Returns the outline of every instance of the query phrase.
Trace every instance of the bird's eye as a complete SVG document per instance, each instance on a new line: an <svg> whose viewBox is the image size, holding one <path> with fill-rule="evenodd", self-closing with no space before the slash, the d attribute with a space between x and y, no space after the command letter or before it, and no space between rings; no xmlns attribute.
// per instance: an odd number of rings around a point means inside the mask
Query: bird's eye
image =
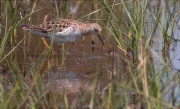
<svg viewBox="0 0 180 109"><path fill-rule="evenodd" d="M97 32L99 31L97 29L93 29Z"/></svg>

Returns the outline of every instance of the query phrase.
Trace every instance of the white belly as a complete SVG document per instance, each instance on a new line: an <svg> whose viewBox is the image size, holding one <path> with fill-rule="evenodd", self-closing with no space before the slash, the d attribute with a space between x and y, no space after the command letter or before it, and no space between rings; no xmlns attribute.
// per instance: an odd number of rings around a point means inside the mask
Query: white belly
<svg viewBox="0 0 180 109"><path fill-rule="evenodd" d="M62 44L60 43L71 42L72 42L76 40L76 39L81 37L84 36L80 33L82 32L76 31L70 32L64 31L62 32L58 32L53 34L55 35L51 35L50 38L52 40L54 40L54 42Z"/></svg>

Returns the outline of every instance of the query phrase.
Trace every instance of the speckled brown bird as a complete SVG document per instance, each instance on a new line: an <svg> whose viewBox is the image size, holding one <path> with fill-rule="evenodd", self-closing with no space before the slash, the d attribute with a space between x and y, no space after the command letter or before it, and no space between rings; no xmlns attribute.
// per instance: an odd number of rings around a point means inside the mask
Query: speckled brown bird
<svg viewBox="0 0 180 109"><path fill-rule="evenodd" d="M59 19L55 20L51 20L42 24L35 26L37 25L22 25L23 30L25 30L30 31L30 32L35 34L40 35L43 37L53 39L54 41L55 42L61 44L67 42L73 42L78 38L85 36L89 34L93 34L98 36L103 45L104 45L104 43L100 35L101 29L101 27L96 23L84 23L76 20L70 19Z"/></svg>

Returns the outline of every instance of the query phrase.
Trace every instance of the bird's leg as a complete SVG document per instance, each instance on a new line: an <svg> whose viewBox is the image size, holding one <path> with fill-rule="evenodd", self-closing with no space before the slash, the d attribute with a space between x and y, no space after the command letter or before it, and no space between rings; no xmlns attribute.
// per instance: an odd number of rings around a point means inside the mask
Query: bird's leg
<svg viewBox="0 0 180 109"><path fill-rule="evenodd" d="M45 38L43 36L42 40L45 46L50 49L50 47L47 43ZM53 49L49 52L51 53L50 56L50 57L54 56L54 50Z"/></svg>
<svg viewBox="0 0 180 109"><path fill-rule="evenodd" d="M42 40L46 47L50 48L50 47L47 43L45 38L43 36Z"/></svg>
<svg viewBox="0 0 180 109"><path fill-rule="evenodd" d="M57 57L58 55L58 59L59 61L60 59L60 50L61 46L58 42L58 49L57 54L58 52ZM58 61L59 65L61 63Z"/></svg>

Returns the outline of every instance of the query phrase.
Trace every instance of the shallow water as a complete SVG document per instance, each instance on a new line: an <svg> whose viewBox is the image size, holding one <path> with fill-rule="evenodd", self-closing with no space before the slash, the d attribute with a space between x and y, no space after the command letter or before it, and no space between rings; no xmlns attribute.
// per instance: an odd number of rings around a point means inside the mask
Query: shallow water
<svg viewBox="0 0 180 109"><path fill-rule="evenodd" d="M41 36L30 34L26 31L22 31L21 25L19 25L17 29L17 42L20 42L24 38L25 40L17 47L16 52L18 52L19 60L25 70L25 71L25 76L29 76L31 74L26 74L29 70L30 66L37 65L36 61L39 57L44 61L43 69L40 73L45 76L43 77L46 87L52 89L48 86L54 84L54 89L57 94L60 87L64 87L64 88L69 90L69 92L73 93L77 93L77 91L80 91L80 86L84 90L88 90L90 91L93 84L91 83L94 78L96 73L99 72L100 76L98 79L100 85L102 82L105 87L109 82L109 76L113 68L113 59L120 55L117 48L115 51L112 51L112 46L117 44L112 36L104 36L104 28L102 34L105 45L103 46L101 42L97 36L90 35L83 38L77 39L74 43L70 42L63 45L59 45L54 42L52 47L54 52L49 58L47 54L50 53L49 49L42 43ZM36 25L40 24L49 19L56 17L56 12L54 8L54 1L45 1L47 2L42 1L38 1L36 5L35 10L42 8L45 8L33 14L29 23L28 18L23 21L23 24L32 24ZM59 9L60 13L59 18L76 18L80 13L75 9L79 10L79 5L77 1L75 5L73 1L72 2L68 2L67 7L64 11L60 8ZM37 2L27 1L18 1L14 3L15 7L20 5L20 10L26 15L32 10L33 4ZM83 3L84 7L90 8L89 2L92 4L92 2L88 1ZM80 14L86 15L91 11L89 10L83 10ZM94 19L89 17L83 18L87 22L93 22L87 19ZM61 1L60 1L58 6L60 7L66 3ZM53 66L51 70L47 70L49 66ZM47 43L50 45L51 41L47 39ZM117 55L113 57L112 53ZM114 66L118 68L122 66L120 66ZM67 14L64 17L63 14ZM92 21L95 22L97 21Z"/></svg>
<svg viewBox="0 0 180 109"><path fill-rule="evenodd" d="M28 72L30 70L29 67L35 65L39 57L44 61L43 68L40 72L43 78L46 89L53 93L60 94L64 93L68 95L69 99L73 101L74 97L79 95L76 93L90 93L94 87L93 81L97 77L96 74L99 75L97 81L95 89L100 93L106 88L110 80L110 74L115 70L121 69L122 76L126 75L126 72L124 72L125 66L120 58L124 55L120 51L116 46L114 52L112 47L117 45L117 44L114 38L103 28L102 34L105 45L103 46L97 36L87 36L83 38L78 39L73 43L66 43L62 46L60 46L55 42L52 47L55 53L50 57L46 54L50 53L49 49L44 46L41 40L41 37L37 35L31 34L22 30L21 25L19 25L17 29L17 42L21 41L24 37L24 34L28 34L25 38L25 42L20 44L16 50L19 54L19 61L22 65L25 70L24 72ZM163 56L162 50L163 42L161 30L157 30L155 35L152 52L155 62L155 66L156 72L162 72L158 75L162 81L161 86L166 89L164 100L169 103L173 101L172 99L176 99L176 105L179 105L179 86L178 79L175 79L179 73L180 68L179 59L180 61L179 41L172 41L170 49L167 53L170 59L168 60L170 64L167 71L160 70L165 66L164 58L169 58ZM91 7L92 2L90 0L82 3L73 1L70 2L58 1L59 18L68 18L77 19L86 22L99 22L95 20L98 18L95 14L85 17L81 17L87 15L92 12ZM23 24L40 24L49 19L57 17L55 7L54 1L52 0L44 2L45 1L41 0L36 3L35 11L36 10L41 8L45 8L33 14L30 20L28 18L23 21ZM13 2L15 7L20 7L20 12L23 12L22 16L26 15L31 12L34 2L27 0ZM135 96L136 92L130 90L129 92L122 92L116 93L120 95L126 93L130 95ZM179 40L179 27L174 32L174 38ZM29 84L30 84L31 80L27 80L26 76L31 76L31 74L26 74L21 78ZM153 27L151 18L149 18L149 26L147 30ZM157 7L156 1L152 1L152 7ZM10 82L7 88L10 89L14 86ZM4 75L8 78L11 78L10 75ZM46 41L50 44L52 42L49 40ZM16 19L21 19L21 15ZM92 44L92 40L94 41L95 45ZM49 70L49 66L53 67ZM169 80L170 84L166 84ZM10 49L7 45L7 50ZM2 69L0 73L4 72ZM68 6L65 8L62 6ZM174 96L171 96L173 92ZM164 83L166 86L164 87Z"/></svg>

